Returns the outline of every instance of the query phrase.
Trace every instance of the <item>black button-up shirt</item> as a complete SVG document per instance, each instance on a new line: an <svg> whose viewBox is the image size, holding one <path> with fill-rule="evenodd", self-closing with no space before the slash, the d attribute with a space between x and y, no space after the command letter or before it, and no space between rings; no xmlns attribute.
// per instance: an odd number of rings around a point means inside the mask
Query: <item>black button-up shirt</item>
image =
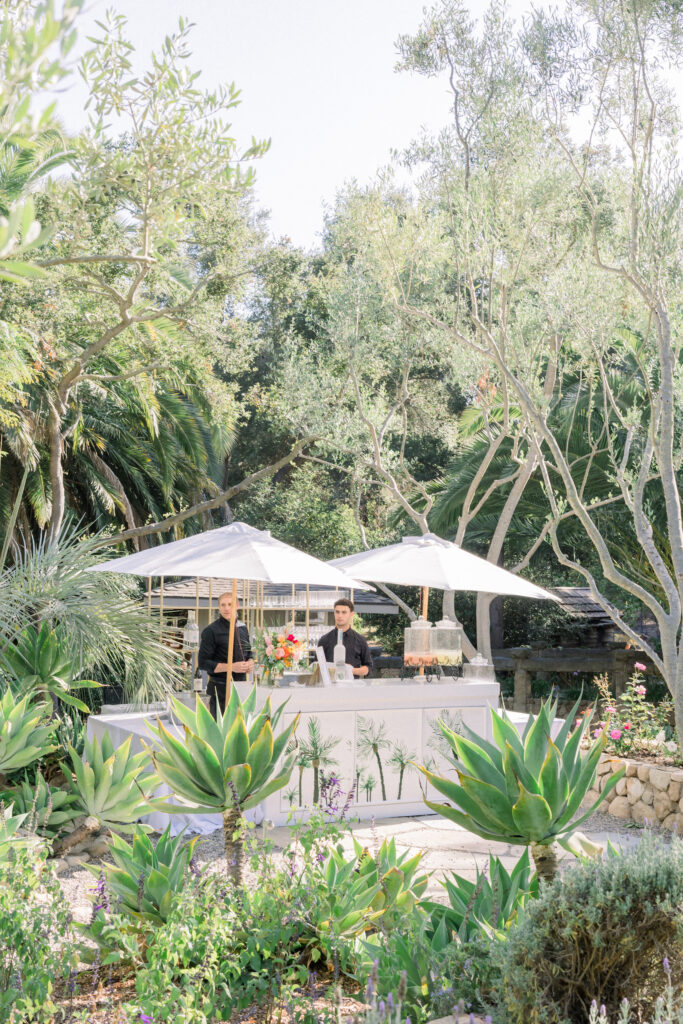
<svg viewBox="0 0 683 1024"><path fill-rule="evenodd" d="M198 668L209 673L210 681L208 692L214 692L215 684L226 685L227 672L215 673L216 664L228 662L228 653L230 621L220 616L202 631L200 648L198 656ZM252 650L248 630L245 624L237 620L234 633L233 656L233 661L248 661L252 656ZM246 673L232 672L232 679L236 681L245 681Z"/></svg>
<svg viewBox="0 0 683 1024"><path fill-rule="evenodd" d="M366 639L362 635L351 628L342 633L346 653L345 662L355 668L365 666L372 671L373 662ZM338 629L334 628L324 635L319 642L325 653L326 662L332 662L337 641Z"/></svg>

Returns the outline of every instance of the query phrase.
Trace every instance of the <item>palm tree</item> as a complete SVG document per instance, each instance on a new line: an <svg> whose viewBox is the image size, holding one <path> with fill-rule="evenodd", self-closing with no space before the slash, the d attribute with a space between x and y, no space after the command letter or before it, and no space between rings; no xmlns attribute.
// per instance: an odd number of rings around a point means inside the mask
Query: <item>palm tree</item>
<svg viewBox="0 0 683 1024"><path fill-rule="evenodd" d="M374 756L377 762L382 796L382 800L387 801L383 769L380 751L391 746L390 740L386 737L386 723L364 718L359 715L358 720L358 751L361 756Z"/></svg>
<svg viewBox="0 0 683 1024"><path fill-rule="evenodd" d="M0 649L13 642L29 624L38 629L44 621L59 632L65 655L79 667L83 675L102 678L115 676L122 686L123 700L145 703L164 698L172 687L177 673L174 652L160 641L158 621L151 619L140 601L138 585L123 575L91 573L87 570L107 556L93 551L99 539L97 535L87 538L72 527L65 526L57 544L48 544L46 537L29 541L29 546L16 552L14 564L0 573Z"/></svg>
<svg viewBox="0 0 683 1024"><path fill-rule="evenodd" d="M303 776L304 772L310 765L310 760L307 754L303 748L303 746L299 746L294 760L294 764L298 769L298 806L303 807ZM292 750L297 749L293 745Z"/></svg>
<svg viewBox="0 0 683 1024"><path fill-rule="evenodd" d="M414 761L417 755L414 751L409 750L408 746L399 742L394 745L389 762L399 774L399 778L397 798L400 801L402 794L402 785L405 771L411 767L411 762Z"/></svg>
<svg viewBox="0 0 683 1024"><path fill-rule="evenodd" d="M320 719L316 716L311 716L308 721L308 739L300 741L301 753L313 768L314 777L313 804L317 805L319 801L319 789L320 769L335 765L339 762L330 756L331 751L341 742L340 737L332 736L323 739L320 726Z"/></svg>
<svg viewBox="0 0 683 1024"><path fill-rule="evenodd" d="M372 792L376 785L376 779L369 773L363 777L362 787L366 795L366 801L370 802L372 798Z"/></svg>

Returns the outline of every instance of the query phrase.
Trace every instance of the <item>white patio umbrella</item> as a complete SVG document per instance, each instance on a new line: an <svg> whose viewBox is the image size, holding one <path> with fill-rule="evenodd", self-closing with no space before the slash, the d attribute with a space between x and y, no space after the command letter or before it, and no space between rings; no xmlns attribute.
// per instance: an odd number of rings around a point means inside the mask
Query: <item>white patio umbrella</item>
<svg viewBox="0 0 683 1024"><path fill-rule="evenodd" d="M473 591L526 597L531 598L557 600L552 594L517 575L465 550L458 545L432 534L404 537L401 542L333 560L328 564L361 579L388 584L408 585L446 590Z"/></svg>
<svg viewBox="0 0 683 1024"><path fill-rule="evenodd" d="M333 586L337 588L369 590L373 588L350 577L343 571L274 538L269 531L261 531L241 522L235 523L129 555L106 561L90 568L91 572L111 572L149 577L158 576L162 579L166 576L182 576L232 579L232 608L236 607L237 593L237 580L266 583ZM235 615L230 620L227 677L231 676L233 659Z"/></svg>

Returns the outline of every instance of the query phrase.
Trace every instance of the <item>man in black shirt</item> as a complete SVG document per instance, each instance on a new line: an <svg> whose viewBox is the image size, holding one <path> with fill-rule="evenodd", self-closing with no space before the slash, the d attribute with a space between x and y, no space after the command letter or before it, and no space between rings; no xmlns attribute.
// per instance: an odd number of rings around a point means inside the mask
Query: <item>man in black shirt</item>
<svg viewBox="0 0 683 1024"><path fill-rule="evenodd" d="M343 631L343 642L346 653L345 661L352 666L353 676L363 677L368 675L373 666L373 662L367 642L363 636L351 628L351 623L354 611L354 605L349 599L341 598L334 604L335 627L321 638L319 645L324 649L326 662L332 662L339 628Z"/></svg>
<svg viewBox="0 0 683 1024"><path fill-rule="evenodd" d="M232 593L223 593L218 598L219 616L203 630L198 658L198 665L200 669L209 673L209 681L207 689L210 699L210 710L213 717L217 718L217 702L223 713L225 709L228 653L230 622L232 615ZM254 666L249 635L246 625L236 618L234 634L232 676L232 681L243 681ZM233 610L236 617L239 610L238 606Z"/></svg>

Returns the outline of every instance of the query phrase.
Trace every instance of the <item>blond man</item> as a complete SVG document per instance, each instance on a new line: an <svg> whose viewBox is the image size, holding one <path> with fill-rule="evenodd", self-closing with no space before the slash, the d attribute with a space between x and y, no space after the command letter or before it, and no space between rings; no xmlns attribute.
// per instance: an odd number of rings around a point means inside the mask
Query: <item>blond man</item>
<svg viewBox="0 0 683 1024"><path fill-rule="evenodd" d="M238 619L239 603L232 609L232 594L228 592L220 595L218 599L219 616L203 630L198 658L199 668L209 674L207 692L210 698L210 708L212 716L217 717L217 705L223 713L225 709L230 623L234 613L235 621L232 674L232 681L244 681L254 665L249 634L246 625Z"/></svg>

